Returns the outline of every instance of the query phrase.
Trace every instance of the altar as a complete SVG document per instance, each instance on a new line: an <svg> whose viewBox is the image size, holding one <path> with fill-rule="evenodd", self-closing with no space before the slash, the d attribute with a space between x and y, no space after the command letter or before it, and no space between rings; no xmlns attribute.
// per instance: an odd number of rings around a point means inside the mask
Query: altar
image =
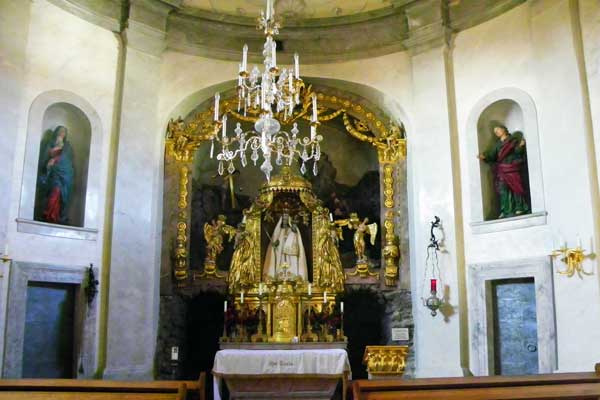
<svg viewBox="0 0 600 400"><path fill-rule="evenodd" d="M227 349L217 352L212 373L214 377L214 398L220 400L224 381L232 399L255 398L271 398L275 399L294 398L331 399L341 381L342 393L344 399L347 388L347 383L351 376L350 366L346 350L338 348L323 349L305 348L295 348L285 350Z"/></svg>

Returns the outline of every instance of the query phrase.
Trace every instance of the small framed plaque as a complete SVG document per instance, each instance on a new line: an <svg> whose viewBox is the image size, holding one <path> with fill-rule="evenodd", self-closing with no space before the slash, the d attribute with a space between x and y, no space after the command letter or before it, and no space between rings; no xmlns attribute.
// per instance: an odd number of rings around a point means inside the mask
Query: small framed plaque
<svg viewBox="0 0 600 400"><path fill-rule="evenodd" d="M392 328L392 341L408 341L409 339L409 329L407 328Z"/></svg>

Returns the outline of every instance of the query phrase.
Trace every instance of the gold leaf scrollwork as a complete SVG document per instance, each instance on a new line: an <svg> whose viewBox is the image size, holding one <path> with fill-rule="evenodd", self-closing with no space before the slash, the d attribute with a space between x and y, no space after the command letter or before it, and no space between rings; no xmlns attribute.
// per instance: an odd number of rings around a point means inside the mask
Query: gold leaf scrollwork
<svg viewBox="0 0 600 400"><path fill-rule="evenodd" d="M181 210L185 210L188 205L188 192L189 172L189 168L185 165L180 167L179 191L179 197L178 206Z"/></svg>
<svg viewBox="0 0 600 400"><path fill-rule="evenodd" d="M389 164L385 164L384 169L384 204L386 208L394 208L394 186L393 188L394 180L393 174L394 172L394 167Z"/></svg>
<svg viewBox="0 0 600 400"><path fill-rule="evenodd" d="M406 357L408 353L408 346L366 346L363 358L363 364L367 366L367 370L371 376L388 376L393 375L398 376L402 376L404 372L406 363Z"/></svg>
<svg viewBox="0 0 600 400"><path fill-rule="evenodd" d="M175 258L175 264L174 273L175 279L179 286L184 286L188 278L187 261L188 256L187 245L187 223L179 221L177 225L176 245L174 254Z"/></svg>
<svg viewBox="0 0 600 400"><path fill-rule="evenodd" d="M176 235L174 256L175 260L174 274L177 284L182 287L187 284L188 274L188 261L187 238L187 223L188 199L189 168L187 165L181 165L179 169L179 186L178 207L180 211L178 215L177 231Z"/></svg>
<svg viewBox="0 0 600 400"><path fill-rule="evenodd" d="M395 286L398 278L399 269L398 266L399 248L397 244L397 238L394 231L394 218L392 210L387 210L385 217L384 225L385 229L385 243L383 251L385 266L385 270L384 277L386 286Z"/></svg>

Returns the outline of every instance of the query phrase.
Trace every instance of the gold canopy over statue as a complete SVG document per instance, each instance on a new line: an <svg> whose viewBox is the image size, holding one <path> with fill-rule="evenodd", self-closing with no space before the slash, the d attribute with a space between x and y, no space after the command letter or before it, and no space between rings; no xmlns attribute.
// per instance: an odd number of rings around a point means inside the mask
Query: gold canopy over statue
<svg viewBox="0 0 600 400"><path fill-rule="evenodd" d="M244 210L244 221L238 229L233 257L228 278L228 289L232 293L253 288L261 281L266 282L277 279L282 270L281 266L286 265L286 273L302 286L308 285L309 270L312 270L312 282L316 288L333 293L343 292L344 286L344 274L337 246L339 233L336 225L329 220L329 212L315 196L310 183L301 176L293 174L289 167L283 167L281 173L263 185L257 198L249 209ZM276 222L275 228L270 232L268 226Z"/></svg>

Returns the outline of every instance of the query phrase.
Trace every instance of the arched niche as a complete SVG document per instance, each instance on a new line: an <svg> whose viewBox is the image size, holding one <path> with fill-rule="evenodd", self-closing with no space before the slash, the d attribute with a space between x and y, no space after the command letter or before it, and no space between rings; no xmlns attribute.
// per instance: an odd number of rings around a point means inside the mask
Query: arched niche
<svg viewBox="0 0 600 400"><path fill-rule="evenodd" d="M34 210L34 221L50 222L68 226L83 227L85 215L85 197L87 186L87 181L91 133L91 123L83 111L70 103L61 102L50 105L45 111L42 124L43 133L40 143L40 148ZM58 214L54 216L47 215L52 208L53 196L62 190L55 183L53 186L49 164L56 160L65 164L63 169L69 170L56 178L67 181L62 184L67 195L66 199L59 195L58 201L60 203L53 211ZM52 148L58 148L57 141L64 142L62 149L57 150L62 154L51 155L56 152ZM56 137L64 133L65 139L61 140ZM51 218L59 221L50 221Z"/></svg>
<svg viewBox="0 0 600 400"><path fill-rule="evenodd" d="M22 232L78 239L95 240L97 236L100 183L102 130L99 116L88 102L75 94L67 91L56 90L40 94L33 102L30 109L27 133L25 157L18 222L18 231ZM48 163L48 151L59 126L67 127L67 141L72 153L72 181L67 206L64 210L64 219L55 223L47 222L43 216L46 205L49 185L44 186L40 184L46 170L44 163Z"/></svg>
<svg viewBox="0 0 600 400"><path fill-rule="evenodd" d="M474 233L484 233L525 227L533 225L546 224L546 215L544 202L537 119L537 115L533 101L529 95L519 89L513 88L506 88L492 92L481 99L472 110L468 120L467 132L469 156L468 160L470 191L471 226ZM512 133L521 132L526 142L526 164L523 168L522 178L530 213L507 218L499 218L500 208L492 168L489 164L481 161L476 157L494 146L497 140L492 129L498 125L503 125Z"/></svg>

